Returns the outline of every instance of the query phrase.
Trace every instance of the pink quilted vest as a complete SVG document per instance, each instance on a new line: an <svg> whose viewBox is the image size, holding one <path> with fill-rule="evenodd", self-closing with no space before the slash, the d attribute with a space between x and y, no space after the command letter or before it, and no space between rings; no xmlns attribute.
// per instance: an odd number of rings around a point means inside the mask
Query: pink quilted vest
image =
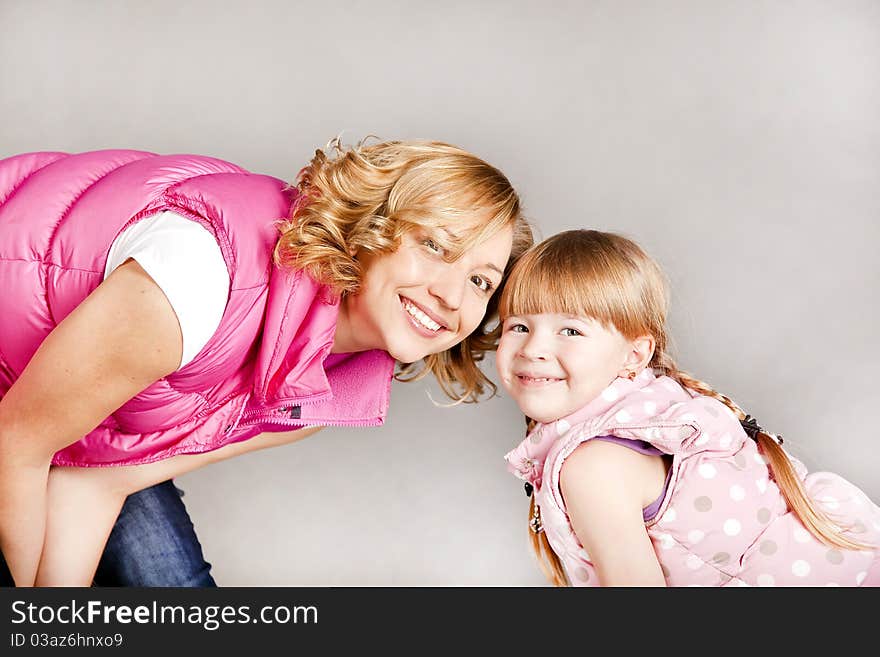
<svg viewBox="0 0 880 657"><path fill-rule="evenodd" d="M555 423L538 424L528 437L505 457L510 471L533 485L547 538L562 564L570 583L575 586L600 585L593 563L572 529L558 481L565 458L586 440L605 435L648 442L673 457L669 485L658 512L645 526L669 586L880 586L880 550L846 551L826 546L809 534L789 508L769 473L767 463L732 412L713 397L693 396L670 377L656 377L647 369L632 381L618 378L588 405ZM808 474L800 462L794 461L807 493L844 528L851 539L880 546L880 509L859 489L834 473L822 472Z"/></svg>
<svg viewBox="0 0 880 657"><path fill-rule="evenodd" d="M339 303L305 273L279 270L271 260L278 233L274 222L288 215L294 196L281 179L250 173L228 162L198 155L160 155L134 150L105 150L72 155L55 152L28 153L0 160L0 387L0 398L10 388L48 333L101 283L110 244L124 228L144 217L169 209L204 225L217 238L232 280L228 304L216 333L193 361L139 393L77 442L56 453L54 465L100 466L146 463L179 454L208 451L268 431L283 431L310 424L370 426L384 422L395 361L384 350L330 356Z"/></svg>

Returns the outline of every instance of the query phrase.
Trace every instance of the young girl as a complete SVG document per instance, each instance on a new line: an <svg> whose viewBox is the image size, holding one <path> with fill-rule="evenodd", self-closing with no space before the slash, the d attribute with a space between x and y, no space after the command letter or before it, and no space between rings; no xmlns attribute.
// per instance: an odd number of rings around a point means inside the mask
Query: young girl
<svg viewBox="0 0 880 657"><path fill-rule="evenodd" d="M319 150L292 190L285 182L212 157L113 150L74 154L38 151L0 160L0 318L0 548L18 585L88 585L125 496L206 464L252 450L298 440L327 425L374 426L384 422L396 362L407 380L431 371L451 397L474 402L488 382L475 363L494 342L486 330L506 269L531 243L531 230L521 216L517 194L501 171L460 148L437 142L408 141L335 148L335 158ZM152 573L176 570L178 532L153 532L151 522L136 522L148 541L154 533L168 538L154 553L115 554L115 561ZM208 584L198 549L192 578L134 577L124 583L144 586ZM181 504L175 493L161 497L162 504ZM197 544L190 524L183 541Z"/></svg>
<svg viewBox="0 0 880 657"><path fill-rule="evenodd" d="M781 440L765 432L729 398L679 370L666 353L666 287L660 268L633 242L613 234L578 229L555 235L529 251L513 269L499 304L503 330L496 361L503 385L528 418L527 439L505 456L512 473L526 481L526 493L533 494L530 512L531 541L548 578L556 585L784 586L805 585L880 586L880 510L863 492L837 475L825 472L810 474L781 448Z"/></svg>

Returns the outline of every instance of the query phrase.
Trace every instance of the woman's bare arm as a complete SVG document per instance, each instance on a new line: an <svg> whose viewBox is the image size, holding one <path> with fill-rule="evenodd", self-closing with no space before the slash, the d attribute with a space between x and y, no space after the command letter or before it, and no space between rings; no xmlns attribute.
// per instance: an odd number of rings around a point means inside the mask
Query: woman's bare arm
<svg viewBox="0 0 880 657"><path fill-rule="evenodd" d="M101 482L101 487L116 495L126 496L156 484L185 474L210 464L225 460L229 458L258 450L297 442L319 431L322 427L309 427L293 431L263 433L247 440L230 444L218 449L197 454L182 454L148 464L102 468L53 468L53 477L55 470L77 470L81 479L90 479Z"/></svg>
<svg viewBox="0 0 880 657"><path fill-rule="evenodd" d="M93 578L103 550L126 496L160 482L182 475L209 464L253 451L295 442L315 433L323 427L310 427L294 431L260 434L248 440L231 444L210 452L180 455L149 464L102 468L52 467L49 476L48 520L42 556L36 580L37 586L89 586Z"/></svg>
<svg viewBox="0 0 880 657"><path fill-rule="evenodd" d="M49 334L13 386L0 401L0 544L13 578L18 585L34 584L45 535L47 487L50 460L55 452L81 438L132 397L158 379L176 370L181 360L182 338L176 315L162 291L135 261L131 260L118 268Z"/></svg>

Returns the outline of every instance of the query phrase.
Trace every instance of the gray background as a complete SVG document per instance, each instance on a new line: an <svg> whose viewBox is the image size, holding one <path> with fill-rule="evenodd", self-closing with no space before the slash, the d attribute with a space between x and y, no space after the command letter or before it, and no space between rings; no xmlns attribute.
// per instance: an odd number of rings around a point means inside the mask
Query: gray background
<svg viewBox="0 0 880 657"><path fill-rule="evenodd" d="M876 2L336 2L81 2L1 1L0 9L0 156L31 150L131 147L163 152L196 152L226 158L253 170L291 179L319 145L341 132L349 143L371 133L384 138L434 138L461 145L502 168L517 187L540 236L583 225L614 230L639 240L665 266L674 288L671 322L679 364L738 400L812 469L836 470L880 501L877 413L878 215L880 208L880 5ZM526 498L501 458L522 436L521 415L503 394L477 406L437 409L426 394L442 399L435 385L396 383L387 425L367 430L328 429L302 443L259 452L192 473L178 481L221 585L543 585L527 545Z"/></svg>

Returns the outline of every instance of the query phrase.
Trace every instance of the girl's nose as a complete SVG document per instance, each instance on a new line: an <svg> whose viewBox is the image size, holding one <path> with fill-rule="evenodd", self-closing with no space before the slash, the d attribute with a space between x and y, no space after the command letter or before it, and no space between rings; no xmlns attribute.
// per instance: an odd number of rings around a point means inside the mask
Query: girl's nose
<svg viewBox="0 0 880 657"><path fill-rule="evenodd" d="M546 360L549 354L549 349L546 341L543 337L536 333L530 333L523 342L519 351L519 354L522 358L530 360Z"/></svg>

